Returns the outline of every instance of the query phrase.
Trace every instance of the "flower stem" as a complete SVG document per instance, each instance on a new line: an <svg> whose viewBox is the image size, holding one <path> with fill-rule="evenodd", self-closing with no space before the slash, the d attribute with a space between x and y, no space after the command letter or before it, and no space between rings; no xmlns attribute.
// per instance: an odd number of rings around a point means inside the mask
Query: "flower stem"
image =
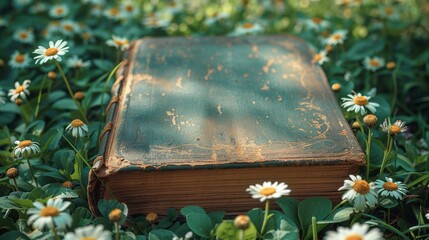
<svg viewBox="0 0 429 240"><path fill-rule="evenodd" d="M17 192L19 191L18 186L16 180L16 178L12 178L15 188Z"/></svg>
<svg viewBox="0 0 429 240"><path fill-rule="evenodd" d="M26 159L29 167L29 171L33 181L35 183L36 187L40 187L39 186L35 178L35 176L33 172L32 166L31 166L29 157L27 155Z"/></svg>
<svg viewBox="0 0 429 240"><path fill-rule="evenodd" d="M397 66L396 68L393 72L392 74L393 88L393 95L391 105L391 112L392 114L395 107L397 99L398 90L397 81L397 70L399 66L400 61Z"/></svg>
<svg viewBox="0 0 429 240"><path fill-rule="evenodd" d="M316 217L313 216L312 219L312 226L313 240L318 240L317 233L317 226Z"/></svg>
<svg viewBox="0 0 429 240"><path fill-rule="evenodd" d="M54 233L55 239L55 240L59 240L62 238L60 238L56 229L55 224L52 228L52 232Z"/></svg>
<svg viewBox="0 0 429 240"><path fill-rule="evenodd" d="M240 229L239 231L240 239L241 240L245 240L245 230Z"/></svg>
<svg viewBox="0 0 429 240"><path fill-rule="evenodd" d="M115 240L119 240L120 239L119 230L119 225L117 221L114 222L115 228Z"/></svg>
<svg viewBox="0 0 429 240"><path fill-rule="evenodd" d="M387 164L388 159L390 155L391 150L393 145L393 138L391 134L388 134L387 147L385 151L384 150L384 154L381 167L380 168L379 178L381 178L385 167Z"/></svg>
<svg viewBox="0 0 429 240"><path fill-rule="evenodd" d="M261 233L262 237L265 230L266 225L268 221L269 215L268 217L269 209L269 200L267 199L265 203L265 208L264 219L263 224L261 228Z"/></svg>
<svg viewBox="0 0 429 240"><path fill-rule="evenodd" d="M78 109L82 117L86 123L88 123L88 119L87 119L85 114L83 110L81 105L79 103L74 97L74 94L70 86L69 82L66 77L58 61L54 59L54 62L60 73L66 85L68 93Z"/></svg>
<svg viewBox="0 0 429 240"><path fill-rule="evenodd" d="M367 181L369 179L370 165L370 158L371 148L372 132L370 127L368 127L368 141L366 141L367 145L366 146L366 161L367 159L366 166L366 177Z"/></svg>

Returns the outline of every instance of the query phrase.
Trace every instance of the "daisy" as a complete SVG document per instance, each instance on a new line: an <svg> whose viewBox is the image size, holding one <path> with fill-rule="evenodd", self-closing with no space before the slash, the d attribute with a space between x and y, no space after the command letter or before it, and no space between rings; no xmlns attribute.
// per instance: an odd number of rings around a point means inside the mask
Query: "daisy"
<svg viewBox="0 0 429 240"><path fill-rule="evenodd" d="M108 18L112 20L119 20L121 17L120 11L117 7L114 7L107 9L104 11L104 15Z"/></svg>
<svg viewBox="0 0 429 240"><path fill-rule="evenodd" d="M29 86L31 82L31 80L27 79L26 81L25 79L22 85L18 82L15 82L15 89L10 89L8 95L9 97L10 95L10 99L13 103L18 98L24 99L24 101L29 94L30 96L30 93L28 89L27 89Z"/></svg>
<svg viewBox="0 0 429 240"><path fill-rule="evenodd" d="M292 191L289 189L287 189L288 185L284 183L277 184L279 183L274 181L273 185L270 181L268 182L264 182L263 185L258 184L254 185L251 185L245 190L250 193L254 199L259 199L262 203L266 200L275 198L279 198L284 195L288 195Z"/></svg>
<svg viewBox="0 0 429 240"><path fill-rule="evenodd" d="M32 53L39 54L38 56L34 57L35 60L36 58L36 65L40 60L40 65L52 59L57 59L55 60L60 61L62 60L60 56L61 55L63 55L68 52L69 47L66 47L67 43L67 42L62 40L57 40L55 43L52 41L49 42L49 48L46 48L42 46L40 46Z"/></svg>
<svg viewBox="0 0 429 240"><path fill-rule="evenodd" d="M84 61L77 56L75 55L69 59L67 60L66 65L71 68L88 68L90 65L91 64L90 61Z"/></svg>
<svg viewBox="0 0 429 240"><path fill-rule="evenodd" d="M33 1L31 0L13 0L13 5L18 8L20 8L24 7L28 5Z"/></svg>
<svg viewBox="0 0 429 240"><path fill-rule="evenodd" d="M329 60L329 58L327 56L327 52L323 50L321 51L317 54L313 56L312 62L315 63L317 62L320 66L321 65L325 62L328 62Z"/></svg>
<svg viewBox="0 0 429 240"><path fill-rule="evenodd" d="M367 96L363 96L359 93L355 93L352 95L353 94L348 94L348 98L342 98L343 103L340 105L345 108L346 108L347 111L353 111L357 113L360 112L361 116L366 114L366 109L370 110L373 113L377 112L376 111L376 107L377 107L381 106L377 103L369 102L369 99L372 97Z"/></svg>
<svg viewBox="0 0 429 240"><path fill-rule="evenodd" d="M326 39L325 38L325 43L329 45L334 46L338 44L343 44L345 39L348 32L347 30L338 30L333 33Z"/></svg>
<svg viewBox="0 0 429 240"><path fill-rule="evenodd" d="M24 43L33 43L34 41L34 35L32 30L30 29L27 30L23 29L19 29L13 34L13 38L19 42Z"/></svg>
<svg viewBox="0 0 429 240"><path fill-rule="evenodd" d="M388 5L380 7L379 12L381 17L387 19L394 20L398 20L400 17L399 9L398 9L391 5Z"/></svg>
<svg viewBox="0 0 429 240"><path fill-rule="evenodd" d="M135 17L139 14L139 10L135 5L134 1L128 0L121 2L121 8L120 6L121 11L121 15L125 18L131 18Z"/></svg>
<svg viewBox="0 0 429 240"><path fill-rule="evenodd" d="M62 22L61 20L59 31L66 36L71 36L76 33L79 33L80 28L78 24L75 22L71 20L63 20Z"/></svg>
<svg viewBox="0 0 429 240"><path fill-rule="evenodd" d="M380 57L375 57L369 58L371 57L366 57L363 62L364 65L366 69L373 72L383 67L384 67L385 63L384 59Z"/></svg>
<svg viewBox="0 0 429 240"><path fill-rule="evenodd" d="M65 235L64 240L78 240L89 239L106 240L110 240L112 239L111 232L106 230L104 230L104 226L100 224L96 226L92 225L76 228L74 232L70 232Z"/></svg>
<svg viewBox="0 0 429 240"><path fill-rule="evenodd" d="M69 13L69 8L64 4L55 4L49 11L49 16L53 18L61 18L65 16Z"/></svg>
<svg viewBox="0 0 429 240"><path fill-rule="evenodd" d="M428 221L429 219L429 214L428 212L425 216Z"/></svg>
<svg viewBox="0 0 429 240"><path fill-rule="evenodd" d="M179 13L183 11L184 7L182 1L176 0L171 0L167 5L165 9L168 12L173 15Z"/></svg>
<svg viewBox="0 0 429 240"><path fill-rule="evenodd" d="M315 17L310 19L304 20L304 24L308 29L318 31L325 29L330 26L329 22L321 18Z"/></svg>
<svg viewBox="0 0 429 240"><path fill-rule="evenodd" d="M112 35L112 39L107 40L106 43L109 46L116 47L114 48L121 49L123 51L127 50L129 47L129 41L128 39L124 37L120 37L115 35Z"/></svg>
<svg viewBox="0 0 429 240"><path fill-rule="evenodd" d="M237 26L232 34L233 35L237 36L244 35L253 35L262 32L262 26L257 23L247 22L245 22Z"/></svg>
<svg viewBox="0 0 429 240"><path fill-rule="evenodd" d="M380 180L376 180L375 185L375 189L378 195L388 197L392 197L398 200L402 200L405 195L406 195L407 189L406 185L401 182L397 181L398 182L393 182L392 178L385 177L386 181Z"/></svg>
<svg viewBox="0 0 429 240"><path fill-rule="evenodd" d="M70 214L64 211L70 206L71 202L63 202L63 199L59 198L57 199L49 199L46 206L39 202L34 202L33 205L35 208L28 209L27 214L32 215L28 219L28 224L32 224L33 228L37 229L42 230L46 227L53 228L55 227L62 228L66 226L71 226L72 220Z"/></svg>
<svg viewBox="0 0 429 240"><path fill-rule="evenodd" d="M16 143L17 145L13 150L13 155L18 158L27 157L39 153L40 151L39 143L35 142L33 142L30 140L24 140L22 141L15 141L15 145Z"/></svg>
<svg viewBox="0 0 429 240"><path fill-rule="evenodd" d="M170 24L172 17L170 14L166 14L158 13L156 14L151 14L143 19L142 24L149 28L164 28L168 26Z"/></svg>
<svg viewBox="0 0 429 240"><path fill-rule="evenodd" d="M325 237L324 236L324 240L358 240L383 240L383 233L377 228L375 228L369 231L369 226L370 225L366 224L354 223L351 228L346 228L341 226L337 228L337 231L328 231Z"/></svg>
<svg viewBox="0 0 429 240"><path fill-rule="evenodd" d="M391 135L395 135L408 130L408 128L409 127L405 126L405 122L397 119L393 125L390 123L390 119L385 119L383 123L380 126L382 130L383 131Z"/></svg>
<svg viewBox="0 0 429 240"><path fill-rule="evenodd" d="M47 12L47 6L43 3L39 2L37 3L36 3L32 6L30 8L30 13L36 14L45 12L46 10Z"/></svg>
<svg viewBox="0 0 429 240"><path fill-rule="evenodd" d="M346 179L343 186L338 189L340 191L347 190L342 197L343 200L347 199L354 207L358 211L364 211L367 205L372 208L377 202L377 196L372 183L369 183L361 178L358 174L357 176L352 175L348 176L352 179L350 180Z"/></svg>
<svg viewBox="0 0 429 240"><path fill-rule="evenodd" d="M66 127L66 131L69 132L71 131L73 137L81 137L85 136L88 131L88 127L87 126L84 122L79 119L75 119Z"/></svg>
<svg viewBox="0 0 429 240"><path fill-rule="evenodd" d="M9 60L9 64L12 68L21 69L28 67L28 66L30 62L30 56L29 58L28 54L21 54L20 52L16 51L12 54L10 61Z"/></svg>

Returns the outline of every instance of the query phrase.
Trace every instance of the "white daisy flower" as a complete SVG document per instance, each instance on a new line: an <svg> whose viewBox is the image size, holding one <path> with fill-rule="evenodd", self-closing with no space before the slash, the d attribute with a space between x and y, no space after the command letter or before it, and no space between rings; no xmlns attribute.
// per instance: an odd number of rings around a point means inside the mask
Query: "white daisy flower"
<svg viewBox="0 0 429 240"><path fill-rule="evenodd" d="M359 93L355 93L352 95L353 94L348 94L348 98L342 98L343 103L340 105L345 108L346 108L347 111L353 111L357 113L360 112L361 116L366 114L366 109L370 110L373 113L377 112L376 111L376 107L377 107L381 106L377 103L369 102L369 99L372 97L367 96L363 96Z"/></svg>
<svg viewBox="0 0 429 240"><path fill-rule="evenodd" d="M317 54L314 55L312 61L313 63L317 63L316 62L320 65L321 65L325 62L328 62L329 60L329 58L327 56L327 52L324 50L321 51Z"/></svg>
<svg viewBox="0 0 429 240"><path fill-rule="evenodd" d="M77 56L75 55L73 56L67 60L66 65L71 68L88 68L90 65L91 64L90 61L84 61Z"/></svg>
<svg viewBox="0 0 429 240"><path fill-rule="evenodd" d="M112 35L112 39L107 40L106 43L109 46L111 46L121 50L124 51L128 49L130 44L128 39L124 37L120 37L115 35Z"/></svg>
<svg viewBox="0 0 429 240"><path fill-rule="evenodd" d="M170 25L170 24L172 17L170 14L158 13L156 14L151 14L144 18L142 22L142 24L148 28L164 28Z"/></svg>
<svg viewBox="0 0 429 240"><path fill-rule="evenodd" d="M103 12L106 17L112 20L120 20L121 18L121 13L119 9L120 8L114 7L107 9Z"/></svg>
<svg viewBox="0 0 429 240"><path fill-rule="evenodd" d="M366 69L373 72L383 67L384 67L385 63L384 59L380 57L375 57L369 58L371 57L366 57L363 62L364 65Z"/></svg>
<svg viewBox="0 0 429 240"><path fill-rule="evenodd" d="M32 224L33 228L37 229L42 230L46 227L51 229L55 226L59 228L63 228L67 226L71 226L72 218L68 212L63 212L70 206L71 202L63 202L63 199L59 198L57 199L49 199L46 206L39 202L34 202L33 205L36 208L31 208L27 210L27 214L32 215L28 219L28 224Z"/></svg>
<svg viewBox="0 0 429 240"><path fill-rule="evenodd" d="M25 100L28 95L30 95L30 93L28 89L26 89L30 86L31 80L27 79L26 81L25 79L22 85L18 82L15 82L15 87L14 89L10 89L8 95L9 96L11 101L14 102L15 102L17 98L20 98Z"/></svg>
<svg viewBox="0 0 429 240"><path fill-rule="evenodd" d="M73 137L84 137L88 131L88 127L87 126L84 122L79 119L75 119L66 127L66 131L69 132L71 131Z"/></svg>
<svg viewBox="0 0 429 240"><path fill-rule="evenodd" d="M170 0L167 4L165 8L166 11L173 15L178 13L183 12L184 8L184 5L182 1L180 0Z"/></svg>
<svg viewBox="0 0 429 240"><path fill-rule="evenodd" d="M36 3L32 6L30 8L30 13L36 14L45 12L46 10L47 12L47 8L46 4L45 4L41 2L38 2Z"/></svg>
<svg viewBox="0 0 429 240"><path fill-rule="evenodd" d="M311 30L320 31L327 28L330 25L329 22L321 18L315 17L316 18L307 19L303 22L305 27Z"/></svg>
<svg viewBox="0 0 429 240"><path fill-rule="evenodd" d="M2 18L0 18L0 27L6 27L8 25L8 21Z"/></svg>
<svg viewBox="0 0 429 240"><path fill-rule="evenodd" d="M30 62L30 58L28 54L21 54L20 52L16 51L12 54L10 61L9 60L9 64L12 68L21 69L28 67Z"/></svg>
<svg viewBox="0 0 429 240"><path fill-rule="evenodd" d="M404 125L406 124L405 122L400 120L396 120L394 124L392 124L390 123L390 119L385 119L383 123L381 125L380 123L380 128L385 132L391 135L395 135L408 130L408 127Z"/></svg>
<svg viewBox="0 0 429 240"><path fill-rule="evenodd" d="M384 6L380 6L379 11L380 16L383 18L393 20L397 20L400 18L400 14L399 9L392 5L386 5Z"/></svg>
<svg viewBox="0 0 429 240"><path fill-rule="evenodd" d="M36 65L40 60L40 65L50 60L55 59L58 61L62 60L60 56L63 55L68 52L69 47L66 47L67 43L66 41L61 40L57 40L55 43L52 41L49 42L49 48L46 48L42 46L40 46L32 53L39 54L38 56L34 57L35 60L36 58Z"/></svg>
<svg viewBox="0 0 429 240"><path fill-rule="evenodd" d="M13 150L13 155L18 158L27 157L34 155L40 152L40 150L39 143L35 142L33 142L30 140L25 140L21 141L15 141L15 145L16 143L17 145Z"/></svg>
<svg viewBox="0 0 429 240"><path fill-rule="evenodd" d="M19 29L13 34L13 38L19 42L24 43L33 43L35 38L32 30L30 29L26 30L24 29Z"/></svg>
<svg viewBox="0 0 429 240"><path fill-rule="evenodd" d="M126 1L121 2L121 6L120 7L121 11L121 15L125 18L132 18L136 17L139 13L139 9L138 8L135 4L134 1L130 0L126 0Z"/></svg>
<svg viewBox="0 0 429 240"><path fill-rule="evenodd" d="M193 233L194 232L190 231L186 233L185 236L185 240L190 239L193 237Z"/></svg>
<svg viewBox="0 0 429 240"><path fill-rule="evenodd" d="M264 182L263 185L258 184L254 185L251 185L245 190L250 193L254 199L258 199L262 202L269 199L279 198L284 195L288 195L292 191L289 189L287 189L288 185L284 183L280 183L276 182L272 184L269 180L269 182Z"/></svg>
<svg viewBox="0 0 429 240"><path fill-rule="evenodd" d="M49 16L53 18L61 18L65 16L69 13L69 8L64 4L55 4L49 11Z"/></svg>
<svg viewBox="0 0 429 240"><path fill-rule="evenodd" d="M398 181L394 182L392 178L385 177L386 181L380 180L376 180L375 185L375 191L376 191L378 195L386 197L392 197L401 201L406 194L407 190L407 186L403 183Z"/></svg>
<svg viewBox="0 0 429 240"><path fill-rule="evenodd" d="M31 0L13 0L13 5L18 8L20 8L24 7L28 5L33 1Z"/></svg>
<svg viewBox="0 0 429 240"><path fill-rule="evenodd" d="M429 214L428 212L425 216L428 221L429 219Z"/></svg>
<svg viewBox="0 0 429 240"><path fill-rule="evenodd" d="M80 28L78 24L75 21L71 20L64 20L60 22L60 29L59 27L60 32L66 36L72 36L75 34L80 32Z"/></svg>
<svg viewBox="0 0 429 240"><path fill-rule="evenodd" d="M362 179L360 175L355 176L353 175L349 175L351 180L346 179L343 186L338 189L340 191L347 190L342 197L343 200L347 199L354 207L358 211L365 211L366 206L373 207L377 204L377 195L374 189L374 184L368 182Z"/></svg>
<svg viewBox="0 0 429 240"><path fill-rule="evenodd" d="M366 224L355 223L351 228L346 228L341 226L337 228L337 231L328 231L325 237L324 236L324 240L384 240L383 235L383 233L377 228L375 228L369 231L369 226L370 225Z"/></svg>
<svg viewBox="0 0 429 240"><path fill-rule="evenodd" d="M260 24L256 23L249 22L245 22L237 26L232 34L232 35L236 36L245 35L252 35L257 34L263 31L263 30Z"/></svg>
<svg viewBox="0 0 429 240"><path fill-rule="evenodd" d="M222 20L227 19L230 17L230 14L226 12L216 12L206 17L205 21L204 19L204 24L207 25L212 25Z"/></svg>
<svg viewBox="0 0 429 240"><path fill-rule="evenodd" d="M106 240L110 240L112 239L111 232L107 230L104 230L103 224L102 226L101 224L96 226L92 225L76 228L74 232L70 232L65 235L64 240L79 240L87 239Z"/></svg>
<svg viewBox="0 0 429 240"><path fill-rule="evenodd" d="M338 30L333 33L326 39L325 40L325 44L329 45L334 46L338 44L343 44L345 39L348 32L347 30Z"/></svg>

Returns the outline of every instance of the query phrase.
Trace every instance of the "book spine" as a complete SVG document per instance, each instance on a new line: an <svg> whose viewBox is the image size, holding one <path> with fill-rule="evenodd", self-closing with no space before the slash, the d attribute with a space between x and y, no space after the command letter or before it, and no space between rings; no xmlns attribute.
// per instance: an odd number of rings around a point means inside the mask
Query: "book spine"
<svg viewBox="0 0 429 240"><path fill-rule="evenodd" d="M98 200L105 194L106 188L104 185L102 177L101 175L105 166L105 157L106 147L109 141L109 133L114 126L114 120L115 114L117 110L117 105L119 101L119 94L121 89L122 83L125 78L125 74L128 67L128 62L125 58L122 62L115 75L115 81L112 87L111 92L111 98L106 108L105 113L106 119L106 123L100 135L99 140L99 153L95 160L94 160L92 168L89 174L89 179L87 191L88 200L89 208L93 214L98 215L97 206Z"/></svg>

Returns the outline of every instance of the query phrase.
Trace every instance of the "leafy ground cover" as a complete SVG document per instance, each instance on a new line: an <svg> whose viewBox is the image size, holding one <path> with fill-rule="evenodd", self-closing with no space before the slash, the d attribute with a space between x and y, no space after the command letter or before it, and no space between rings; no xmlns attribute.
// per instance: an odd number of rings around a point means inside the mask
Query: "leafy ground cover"
<svg viewBox="0 0 429 240"><path fill-rule="evenodd" d="M60 1L14 0L0 2L0 108L0 239L234 239L425 239L429 237L428 173L429 57L429 4L425 1L386 0L290 1L273 0L173 1L106 1L102 0ZM317 197L299 201L286 196L294 189L288 189L287 183L265 182L248 187L249 197L255 198L255 209L228 221L224 212L208 212L197 206L189 206L179 210L171 209L166 213L151 213L146 216L128 216L125 204L110 199L98 202L99 216L94 216L88 209L86 191L91 165L98 152L98 139L104 123L104 109L110 97L108 93L116 66L132 40L147 36L194 36L217 35L275 34L288 33L304 38L315 51L313 62L322 66L343 109L366 155L367 164L358 176L351 176L337 187L344 193L341 203L335 206L326 198ZM274 200L281 210L269 210L269 202Z"/></svg>

